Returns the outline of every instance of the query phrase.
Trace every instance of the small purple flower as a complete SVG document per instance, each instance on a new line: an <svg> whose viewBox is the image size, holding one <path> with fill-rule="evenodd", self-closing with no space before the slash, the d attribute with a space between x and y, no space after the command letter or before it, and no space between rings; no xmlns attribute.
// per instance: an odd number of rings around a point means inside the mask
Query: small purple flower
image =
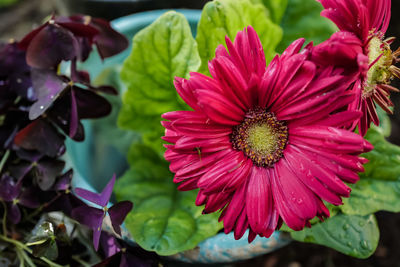
<svg viewBox="0 0 400 267"><path fill-rule="evenodd" d="M114 174L112 178L100 194L99 194L80 188L75 188L75 194L88 201L101 207L101 209L85 205L74 209L72 212L72 217L83 224L84 224L93 229L93 241L95 249L98 249L103 220L108 213L114 230L117 234L121 234L120 226L128 213L132 209L133 205L130 201L124 201L117 203L110 208L107 207L111 195L116 178Z"/></svg>

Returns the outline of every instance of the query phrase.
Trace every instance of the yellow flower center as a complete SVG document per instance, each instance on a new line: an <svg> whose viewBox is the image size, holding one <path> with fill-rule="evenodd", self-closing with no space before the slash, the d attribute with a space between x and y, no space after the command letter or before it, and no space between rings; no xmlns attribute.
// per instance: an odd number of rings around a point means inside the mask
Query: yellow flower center
<svg viewBox="0 0 400 267"><path fill-rule="evenodd" d="M374 92L374 90L378 84L388 84L393 76L391 69L393 61L393 57L391 49L389 44L376 36L373 36L370 41L368 47L369 69L367 74L366 85L364 88L364 97L370 97Z"/></svg>
<svg viewBox="0 0 400 267"><path fill-rule="evenodd" d="M283 155L283 151L286 145L288 138L288 129L284 121L278 121L274 114L266 111L260 108L256 108L251 110L247 113L243 122L232 129L231 141L234 149L241 151L252 160L255 165L262 167L272 167Z"/></svg>
<svg viewBox="0 0 400 267"><path fill-rule="evenodd" d="M272 154L276 150L277 146L277 141L279 137L277 133L270 127L268 123L259 124L253 125L248 129L248 133L247 142L250 148L254 150L257 154Z"/></svg>

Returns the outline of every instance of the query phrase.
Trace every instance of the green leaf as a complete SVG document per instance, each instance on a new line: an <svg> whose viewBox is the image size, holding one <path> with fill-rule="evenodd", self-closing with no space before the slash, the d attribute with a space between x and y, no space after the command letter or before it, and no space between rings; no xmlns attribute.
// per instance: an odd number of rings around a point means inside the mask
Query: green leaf
<svg viewBox="0 0 400 267"><path fill-rule="evenodd" d="M123 105L118 120L118 124L121 128L133 130L141 133L145 142L159 152L163 150L161 137L165 129L160 125L161 114L169 111L186 109L176 92L173 83L175 76L187 78L190 71L196 71L200 65L200 58L198 54L196 42L193 38L188 22L182 14L171 11L163 15L153 23L135 35L131 54L124 63L121 73L121 77L128 89L123 98Z"/></svg>
<svg viewBox="0 0 400 267"><path fill-rule="evenodd" d="M385 140L384 133L381 129L373 126L369 130L367 133L366 138L373 146L374 144L374 149L370 152L362 155L370 161L365 166L365 173L361 174L361 178L367 178L379 180L396 181L400 180L400 147L390 143Z"/></svg>
<svg viewBox="0 0 400 267"><path fill-rule="evenodd" d="M202 64L199 71L203 73L208 74L207 62L215 56L215 50L219 44L225 44L225 35L233 40L238 32L250 25L255 29L259 36L263 45L267 60L269 61L276 54L275 49L277 45L280 41L282 36L282 31L280 27L272 22L268 16L263 5L259 4L254 4L249 0L216 0L205 4L198 26L196 40L198 44Z"/></svg>
<svg viewBox="0 0 400 267"><path fill-rule="evenodd" d="M360 181L351 186L352 190L350 198L343 199L344 205L339 207L345 214L350 214L367 215L382 210L394 212L400 212L400 147L392 144L385 140L384 133L384 129L376 127L371 127L366 135L366 139L374 145L374 150L363 155L370 161L365 166L365 173L360 173Z"/></svg>
<svg viewBox="0 0 400 267"><path fill-rule="evenodd" d="M6 7L11 5L17 2L19 0L0 0L0 7Z"/></svg>
<svg viewBox="0 0 400 267"><path fill-rule="evenodd" d="M201 241L216 234L222 227L217 221L218 214L214 214L202 215L202 208L194 205L197 193L197 191L179 192L172 180L172 174L169 172L167 163L159 158L158 154L144 145L136 144L132 146L128 159L131 164L131 168L122 178L118 180L115 189L116 196L118 200L130 200L135 204L135 208L128 215L125 221L125 225L130 232L137 243L146 250L154 251L161 255L171 255L186 250L192 249Z"/></svg>
<svg viewBox="0 0 400 267"><path fill-rule="evenodd" d="M400 181L384 181L373 179L362 179L357 184L352 186L352 192L350 198L344 199L343 200L344 205L340 207L343 213L356 215L367 215L382 210L394 212L400 212Z"/></svg>
<svg viewBox="0 0 400 267"><path fill-rule="evenodd" d="M301 38L305 38L308 42L312 41L316 44L323 42L331 36L337 29L335 25L329 20L319 15L323 8L321 4L314 0L288 0L287 8L281 23L284 33L283 39L279 46L278 52L284 51L288 45L289 45L295 40Z"/></svg>
<svg viewBox="0 0 400 267"><path fill-rule="evenodd" d="M291 233L292 238L298 241L305 242L314 243L326 246L348 255L359 258L367 258L372 255L378 245L379 237L379 230L376 219L374 215L363 216L338 214L334 217L327 219L325 222L316 224L310 228L306 228L301 231Z"/></svg>
<svg viewBox="0 0 400 267"><path fill-rule="evenodd" d="M280 23L288 5L288 0L260 0L266 7L269 11L271 17L274 22L278 24Z"/></svg>

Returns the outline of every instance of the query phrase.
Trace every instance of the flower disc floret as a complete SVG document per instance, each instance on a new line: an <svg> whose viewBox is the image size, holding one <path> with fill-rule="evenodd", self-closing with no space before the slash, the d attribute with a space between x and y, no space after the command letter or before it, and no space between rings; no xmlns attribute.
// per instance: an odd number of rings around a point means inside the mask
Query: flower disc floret
<svg viewBox="0 0 400 267"><path fill-rule="evenodd" d="M251 159L256 166L265 167L272 167L274 163L278 161L283 155L283 151L288 139L288 129L284 121L278 121L275 115L260 108L256 108L251 110L245 115L245 119L241 124L234 127L231 136L231 141L234 149L242 151L245 155Z"/></svg>

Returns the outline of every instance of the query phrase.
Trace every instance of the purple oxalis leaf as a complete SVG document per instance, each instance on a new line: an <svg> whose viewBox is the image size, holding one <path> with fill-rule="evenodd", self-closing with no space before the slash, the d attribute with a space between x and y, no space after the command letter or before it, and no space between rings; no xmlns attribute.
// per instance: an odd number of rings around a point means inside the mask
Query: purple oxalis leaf
<svg viewBox="0 0 400 267"><path fill-rule="evenodd" d="M106 232L104 232L101 236L100 241L101 247L104 253L105 257L110 257L117 253L121 250L121 247L116 238L112 235Z"/></svg>
<svg viewBox="0 0 400 267"><path fill-rule="evenodd" d="M4 175L1 177L0 184L0 198L7 202L11 202L15 199L17 198L20 193L21 189L21 185L20 183L16 183L12 177L8 175Z"/></svg>
<svg viewBox="0 0 400 267"><path fill-rule="evenodd" d="M129 42L126 37L113 29L108 21L98 18L92 18L91 25L95 26L99 30L99 34L95 36L95 42L98 49L100 55L102 59L113 56L119 53L127 48L129 44Z"/></svg>
<svg viewBox="0 0 400 267"><path fill-rule="evenodd" d="M30 77L30 67L26 64L25 57L25 51L19 49L17 43L9 43L4 45L0 44L0 85L2 96L2 102L8 99L14 98L17 95L24 97L32 101L36 98L33 93L31 80Z"/></svg>
<svg viewBox="0 0 400 267"><path fill-rule="evenodd" d="M55 181L57 176L61 173L64 168L65 164L65 162L60 160L53 159L47 158L49 159L45 159L41 160L37 163L35 168L36 180L41 190L46 191L52 187Z"/></svg>
<svg viewBox="0 0 400 267"><path fill-rule="evenodd" d="M133 206L132 202L128 201L121 201L112 206L108 211L110 218L111 222L115 232L120 235L121 235L121 231L120 226L123 222L128 213L132 210Z"/></svg>
<svg viewBox="0 0 400 267"><path fill-rule="evenodd" d="M80 188L76 188L74 193L82 198L87 200L102 207L105 207L109 201L110 198L112 193L116 178L115 173L112 178L100 194L96 193Z"/></svg>
<svg viewBox="0 0 400 267"><path fill-rule="evenodd" d="M78 106L76 105L75 92L75 86L71 86L73 87L66 91L61 97L59 97L51 108L47 113L48 117L67 135L71 138L76 141L84 141L84 129L82 124L79 120L78 114L79 110L77 110Z"/></svg>
<svg viewBox="0 0 400 267"><path fill-rule="evenodd" d="M10 202L8 203L7 204L7 217L10 222L14 224L18 224L20 222L21 218L21 214L20 209L17 204L15 204L11 202Z"/></svg>
<svg viewBox="0 0 400 267"><path fill-rule="evenodd" d="M110 103L103 97L89 90L84 90L76 87L74 90L78 108L79 116L80 119L85 119L98 118L106 116L110 113L112 108Z"/></svg>
<svg viewBox="0 0 400 267"><path fill-rule="evenodd" d="M69 170L58 178L57 182L53 185L53 190L58 191L63 191L70 190L73 176L73 169L71 169Z"/></svg>
<svg viewBox="0 0 400 267"><path fill-rule="evenodd" d="M40 203L38 199L38 194L40 191L36 189L31 187L32 188L27 188L23 190L18 198L20 204L25 207L32 208L36 208L40 206Z"/></svg>
<svg viewBox="0 0 400 267"><path fill-rule="evenodd" d="M29 150L36 150L50 157L55 157L60 155L65 152L65 148L64 141L65 137L60 134L55 127L44 119L37 119L20 131L17 134L14 139L14 143L18 146L24 149Z"/></svg>
<svg viewBox="0 0 400 267"><path fill-rule="evenodd" d="M103 210L92 207L91 207L84 205L85 206L78 207L72 210L72 218L76 219L79 222L86 225L92 229L93 231L93 243L96 251L98 249L100 237L102 229L102 224L105 214Z"/></svg>
<svg viewBox="0 0 400 267"><path fill-rule="evenodd" d="M10 174L14 177L19 181L20 181L31 171L33 167L31 163L29 162L22 162L17 165L11 165L9 168Z"/></svg>
<svg viewBox="0 0 400 267"><path fill-rule="evenodd" d="M78 110L77 103L74 91L76 90L72 89L71 90L71 105L70 120L69 135L70 137L74 137L76 134L78 130L79 119L78 114Z"/></svg>
<svg viewBox="0 0 400 267"><path fill-rule="evenodd" d="M32 121L37 118L45 112L53 103L67 86L68 85L67 80L62 77L58 76L54 71L50 70L44 70L32 69L32 81L34 90L39 100L33 104L29 111L29 117Z"/></svg>
<svg viewBox="0 0 400 267"><path fill-rule="evenodd" d="M39 68L43 69L54 68L63 60L67 61L76 57L79 52L79 43L70 31L54 23L49 23L39 31L32 39L27 48L27 53L26 57L28 65L35 68Z"/></svg>

